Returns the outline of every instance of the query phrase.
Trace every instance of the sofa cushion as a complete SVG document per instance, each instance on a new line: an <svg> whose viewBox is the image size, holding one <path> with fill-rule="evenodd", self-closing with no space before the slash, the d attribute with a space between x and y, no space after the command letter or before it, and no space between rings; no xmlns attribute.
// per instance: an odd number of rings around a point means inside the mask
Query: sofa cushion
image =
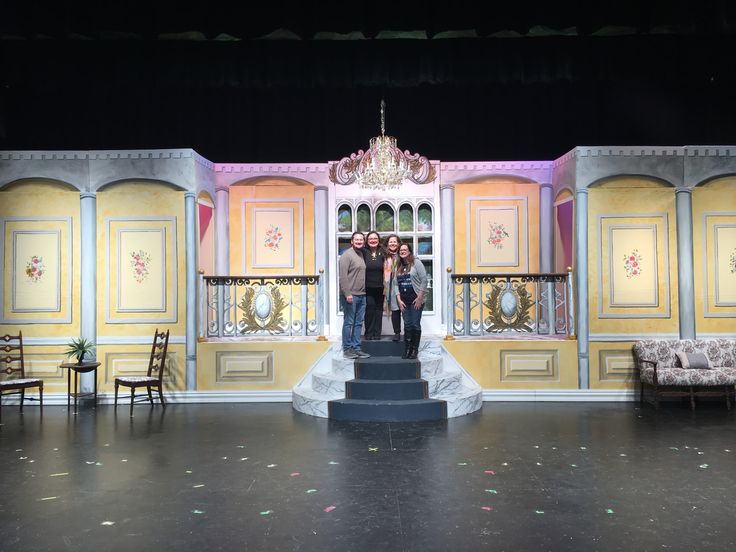
<svg viewBox="0 0 736 552"><path fill-rule="evenodd" d="M657 368L657 379L659 385L698 386L736 385L736 368L710 369L661 368ZM653 384L654 369L649 365L645 365L640 374L641 381L645 383Z"/></svg>
<svg viewBox="0 0 736 552"><path fill-rule="evenodd" d="M708 369L713 367L707 356L703 353L690 353L682 351L678 351L676 354L683 369Z"/></svg>

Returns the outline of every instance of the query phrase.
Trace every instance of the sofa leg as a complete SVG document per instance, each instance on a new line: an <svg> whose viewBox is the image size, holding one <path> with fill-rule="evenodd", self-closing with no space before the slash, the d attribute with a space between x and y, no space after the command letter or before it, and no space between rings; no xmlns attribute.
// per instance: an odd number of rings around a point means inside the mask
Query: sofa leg
<svg viewBox="0 0 736 552"><path fill-rule="evenodd" d="M726 400L727 410L730 410L731 408L730 397L730 393L729 386L725 386L725 390Z"/></svg>
<svg viewBox="0 0 736 552"><path fill-rule="evenodd" d="M695 409L695 400L693 386L691 386L689 387L690 395L690 402L691 410L694 411Z"/></svg>

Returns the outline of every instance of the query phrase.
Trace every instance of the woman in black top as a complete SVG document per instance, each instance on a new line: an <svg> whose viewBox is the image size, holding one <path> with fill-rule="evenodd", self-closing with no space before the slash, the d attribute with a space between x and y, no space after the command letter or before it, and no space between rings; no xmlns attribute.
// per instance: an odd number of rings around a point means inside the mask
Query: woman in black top
<svg viewBox="0 0 736 552"><path fill-rule="evenodd" d="M364 250L364 256L366 267L366 300L365 323L365 340L379 340L381 335L384 297L384 266L385 256L380 244L380 236L376 231L370 231L366 238L366 246Z"/></svg>

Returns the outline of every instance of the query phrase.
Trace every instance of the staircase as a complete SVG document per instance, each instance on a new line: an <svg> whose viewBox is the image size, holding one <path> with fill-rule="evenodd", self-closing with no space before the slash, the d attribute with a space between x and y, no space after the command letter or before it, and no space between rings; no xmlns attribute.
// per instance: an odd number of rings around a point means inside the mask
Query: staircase
<svg viewBox="0 0 736 552"><path fill-rule="evenodd" d="M440 340L427 339L420 344L419 359L401 359L404 343L394 343L388 340L364 342L361 348L372 355L369 359L350 360L343 357L340 343L336 343L293 390L293 405L296 410L313 415L338 420L387 422L440 420L473 412L482 406L482 391L478 385L441 347Z"/></svg>

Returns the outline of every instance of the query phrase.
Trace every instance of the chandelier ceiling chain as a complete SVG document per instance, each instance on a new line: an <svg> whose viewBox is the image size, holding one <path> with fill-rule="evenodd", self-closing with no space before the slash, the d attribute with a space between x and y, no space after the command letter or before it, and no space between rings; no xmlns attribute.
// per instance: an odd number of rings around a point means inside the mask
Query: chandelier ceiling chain
<svg viewBox="0 0 736 552"><path fill-rule="evenodd" d="M370 139L368 151L359 150L338 162L331 164L329 174L330 180L336 184L349 185L357 182L361 187L376 190L394 189L400 187L404 180L409 180L417 184L426 184L433 181L436 177L436 171L427 158L418 154L411 154L409 150L401 151L397 146L396 138L385 134L385 102L382 98L380 106L380 135Z"/></svg>

